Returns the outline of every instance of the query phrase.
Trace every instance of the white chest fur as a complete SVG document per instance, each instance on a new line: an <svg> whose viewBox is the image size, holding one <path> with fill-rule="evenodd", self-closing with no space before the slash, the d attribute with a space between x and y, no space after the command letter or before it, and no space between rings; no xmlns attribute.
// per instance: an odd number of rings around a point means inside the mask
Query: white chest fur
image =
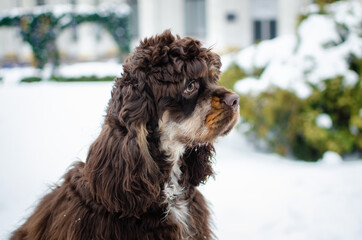
<svg viewBox="0 0 362 240"><path fill-rule="evenodd" d="M168 157L167 160L172 166L169 178L164 187L165 202L167 205L166 218L170 217L179 224L181 230L184 237L190 236L189 227L189 201L185 197L185 192L183 187L178 183L182 176L182 172L180 168L180 160L183 155L185 151L185 145L177 141L174 141L172 134L166 134L168 129L162 129L164 134L161 134L161 146L162 150L164 150Z"/></svg>
<svg viewBox="0 0 362 240"><path fill-rule="evenodd" d="M185 196L184 189L179 183L182 173L180 169L180 163L179 161L184 151L184 147L177 149L180 151L176 151L176 154L172 154L168 161L170 161L172 165L172 169L170 175L169 181L165 183L164 191L165 197L166 195L165 201L168 206L166 214L166 217L170 217L179 224L182 230L183 235L189 234L189 228L188 230L189 222L189 203Z"/></svg>

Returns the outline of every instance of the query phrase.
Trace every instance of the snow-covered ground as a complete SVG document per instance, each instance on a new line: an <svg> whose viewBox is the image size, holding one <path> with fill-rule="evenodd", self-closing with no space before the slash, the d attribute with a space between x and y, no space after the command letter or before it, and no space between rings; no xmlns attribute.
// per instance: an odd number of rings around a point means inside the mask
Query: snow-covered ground
<svg viewBox="0 0 362 240"><path fill-rule="evenodd" d="M122 69L122 65L115 59L109 59L111 60L100 62L82 62L70 64L62 64L55 69L54 73L57 77L68 78L75 78L95 76L100 78L105 77L116 76L120 76ZM0 68L0 78L2 78L2 83L6 85L15 85L19 83L22 79L30 77L39 77L45 80L49 80L52 76L52 64L46 64L44 69L40 70L30 66L29 67L5 68Z"/></svg>
<svg viewBox="0 0 362 240"><path fill-rule="evenodd" d="M264 240L362 240L362 161L355 161L327 163L323 162L311 163L298 162L278 156L274 154L257 152L243 136L234 131L230 135L219 140L216 146L217 151L215 167L217 175L201 188L213 207L216 232L220 240L231 239ZM78 159L85 160L87 149L99 132L106 104L109 98L112 83L61 83L43 82L28 84L0 84L0 239L7 239L11 231L15 229L32 210L37 201L52 184L57 182L70 164Z"/></svg>

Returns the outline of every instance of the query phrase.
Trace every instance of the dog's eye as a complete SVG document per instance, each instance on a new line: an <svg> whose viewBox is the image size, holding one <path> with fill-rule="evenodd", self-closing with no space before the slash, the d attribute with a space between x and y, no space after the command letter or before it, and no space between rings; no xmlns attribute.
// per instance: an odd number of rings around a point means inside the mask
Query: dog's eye
<svg viewBox="0 0 362 240"><path fill-rule="evenodd" d="M195 82L193 82L189 84L186 89L186 92L191 93L196 89Z"/></svg>
<svg viewBox="0 0 362 240"><path fill-rule="evenodd" d="M184 91L184 95L186 96L190 96L191 95L198 90L199 86L199 84L195 81L191 81L193 82L190 82L187 86Z"/></svg>

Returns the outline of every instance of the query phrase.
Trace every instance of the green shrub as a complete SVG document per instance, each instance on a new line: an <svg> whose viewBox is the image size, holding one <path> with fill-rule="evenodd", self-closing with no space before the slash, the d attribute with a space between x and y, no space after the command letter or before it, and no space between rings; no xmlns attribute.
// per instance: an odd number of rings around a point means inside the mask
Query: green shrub
<svg viewBox="0 0 362 240"><path fill-rule="evenodd" d="M219 81L219 85L221 85L229 89L233 89L234 84L239 80L247 76L246 75L246 74L237 64L233 63L228 68L221 76Z"/></svg>
<svg viewBox="0 0 362 240"><path fill-rule="evenodd" d="M311 15L318 14L327 14L318 20L324 19L326 23L334 21L335 27L333 31L340 36L341 41L331 41L319 42L315 39L314 46L321 49L320 53L312 53L299 48L303 40L301 36L302 32L298 31L296 49L290 54L280 60L276 59L275 65L267 64L262 68L258 68L254 64L252 71L245 72L233 64L221 77L220 84L230 88L235 85L235 80L248 77L252 78L251 82L259 81L268 85L268 89L255 85L256 89L249 94L240 96L240 113L243 121L247 123L250 127L247 134L253 138L261 139L273 151L283 155L293 155L298 159L310 161L315 161L321 158L326 151L333 151L343 156L356 153L362 153L362 59L353 55L359 55L350 39L361 38L357 22L337 18L338 14L345 14L352 18L358 19L358 11L354 11L354 5L342 2L329 9L326 5L336 0L321 0L316 2L319 6L319 12L310 12L300 16L299 23ZM331 61L330 79L321 78L325 73L320 61L324 61L331 56L335 59L342 60L345 64L342 71L333 71L333 63L341 64L337 61ZM279 81L267 75L263 75L264 69L268 67L268 73L283 74L284 70L287 75L282 77ZM311 65L296 65L298 59L310 60ZM289 71L296 70L297 74L288 75ZM257 56L255 51L250 59ZM237 72L243 73L234 78ZM344 68L348 65L350 72ZM283 85L283 89L275 87ZM300 92L297 87L301 86ZM247 86L243 85L247 88L254 85ZM282 47L278 46L282 52ZM342 48L347 52L342 52Z"/></svg>
<svg viewBox="0 0 362 240"><path fill-rule="evenodd" d="M320 12L318 13L324 14L325 12L325 6L332 3L339 1L340 0L314 0L314 1L318 6L319 4L320 10Z"/></svg>
<svg viewBox="0 0 362 240"><path fill-rule="evenodd" d="M40 77L28 77L21 79L20 83L21 81L21 83L25 83L40 82L42 79Z"/></svg>
<svg viewBox="0 0 362 240"><path fill-rule="evenodd" d="M246 95L240 95L240 113L243 120L251 125L251 127L248 133L266 141L271 150L282 155L293 154L296 158L311 161L315 161L322 157L323 153L327 151L333 151L342 155L361 151L362 147L362 117L360 112L362 111L362 84L361 77L356 85L352 86L346 86L343 82L343 77L338 77L331 79L324 80L325 87L322 91L315 87L311 96L306 99L300 99L294 93L287 90L272 88L256 96ZM329 115L333 123L332 127L327 129L317 126L316 119L318 115L323 113ZM359 59L354 59L352 64L355 68L362 69L362 61Z"/></svg>
<svg viewBox="0 0 362 240"><path fill-rule="evenodd" d="M104 81L112 81L116 78L113 76L98 77L93 75L91 76L85 76L69 78L65 77L57 76L52 76L51 79L52 81L61 82L87 82Z"/></svg>
<svg viewBox="0 0 362 240"><path fill-rule="evenodd" d="M360 85L360 81L354 86L344 86L342 77L337 77L335 78L325 80L325 88L323 91L315 89L313 93L309 98L305 100L304 107L302 114L308 117L301 124L301 135L306 145L315 148L315 153L310 158L314 160L320 158L325 151L333 151L342 155L357 151L361 149L361 146L358 146L358 139L362 136L358 136L361 132L362 128L354 130L355 134L351 130L356 127L353 121L353 119L359 118L359 110L362 106L362 102L359 99L362 92ZM319 113L325 113L329 115L333 123L332 127L329 129L322 129L316 126L315 119Z"/></svg>
<svg viewBox="0 0 362 240"><path fill-rule="evenodd" d="M336 2L341 1L339 0L314 0L313 2L319 6L318 14L327 14L325 9L326 5ZM298 27L302 21L306 19L311 14L309 13L305 14L300 14L297 18L297 22L296 26Z"/></svg>
<svg viewBox="0 0 362 240"><path fill-rule="evenodd" d="M98 77L93 75L94 76L85 76L69 78L65 77L57 76L53 76L51 77L51 81L62 82L86 82L105 81L113 81L115 77L113 76ZM26 83L38 82L42 81L42 78L38 77L28 77L21 79L21 81L19 82Z"/></svg>
<svg viewBox="0 0 362 240"><path fill-rule="evenodd" d="M256 134L256 138L264 139L268 144L272 150L282 155L285 155L291 153L291 147L290 143L295 140L299 121L299 114L302 108L302 101L293 93L285 90L274 88L262 93L257 96L243 95L240 96L240 113L244 121L248 122L252 126L248 134Z"/></svg>
<svg viewBox="0 0 362 240"><path fill-rule="evenodd" d="M261 76L265 69L265 67L261 68L259 66L259 68L254 66L253 69L253 71L252 76L255 77L259 78Z"/></svg>

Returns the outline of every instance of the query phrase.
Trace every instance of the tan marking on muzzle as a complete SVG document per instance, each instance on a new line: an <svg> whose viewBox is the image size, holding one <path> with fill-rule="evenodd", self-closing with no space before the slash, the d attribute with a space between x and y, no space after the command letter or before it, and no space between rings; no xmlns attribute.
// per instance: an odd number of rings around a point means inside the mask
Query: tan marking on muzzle
<svg viewBox="0 0 362 240"><path fill-rule="evenodd" d="M217 127L216 125L216 123L223 118L222 113L223 111L221 102L219 97L213 97L211 103L211 112L206 118L205 125L211 130Z"/></svg>

